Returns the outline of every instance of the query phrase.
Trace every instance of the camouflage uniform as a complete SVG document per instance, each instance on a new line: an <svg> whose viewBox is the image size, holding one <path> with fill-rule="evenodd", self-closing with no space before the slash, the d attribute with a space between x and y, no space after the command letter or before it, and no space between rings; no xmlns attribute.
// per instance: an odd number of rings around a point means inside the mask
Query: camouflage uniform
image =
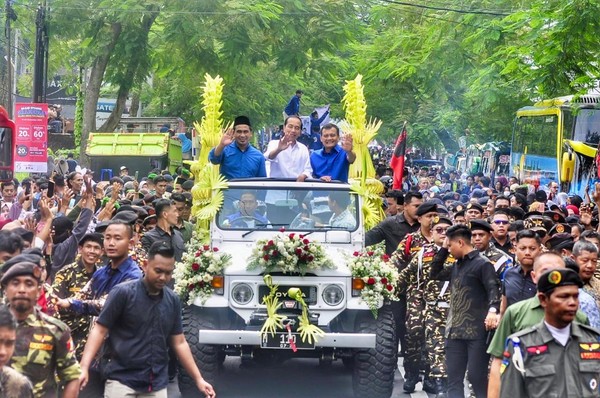
<svg viewBox="0 0 600 398"><path fill-rule="evenodd" d="M513 262L511 257L502 251L498 249L490 241L488 248L484 251L481 252L482 255L489 259L493 266L500 281L502 282L506 269L513 266Z"/></svg>
<svg viewBox="0 0 600 398"><path fill-rule="evenodd" d="M61 384L65 384L70 381L78 379L82 372L75 356L74 345L68 327L62 322L43 313L36 308L33 313L28 316L25 320L18 323L15 350L10 362L11 367L29 378L33 385L35 398L57 397L57 377Z"/></svg>
<svg viewBox="0 0 600 398"><path fill-rule="evenodd" d="M429 378L434 379L444 379L447 377L445 357L445 327L449 309L450 291L450 282L448 281L430 279L430 265L433 258L424 264L424 274L428 280L425 283L424 289L425 313L425 350L427 354L427 360L429 367ZM456 260L449 254L443 267L448 267L454 264ZM439 251L439 247L435 246L435 254Z"/></svg>
<svg viewBox="0 0 600 398"><path fill-rule="evenodd" d="M399 244L397 249L392 255L391 259L398 269L401 272L408 264L416 253L426 244L430 243L422 233L420 229L415 232L407 234L403 240Z"/></svg>
<svg viewBox="0 0 600 398"><path fill-rule="evenodd" d="M400 292L406 292L407 296L406 337L406 347L404 347L405 354L403 365L407 373L413 375L418 374L421 369L425 366L423 359L424 334L423 313L425 306L423 295L424 277L422 269L424 263L431 260L435 253L430 246L436 246L429 243L420 231L408 235L413 237L407 241L406 237L400 244L398 250L394 253L396 256L396 265L406 257L406 253L411 253L412 257L407 266L404 266L400 273L399 286Z"/></svg>
<svg viewBox="0 0 600 398"><path fill-rule="evenodd" d="M96 269L95 266L93 272L87 273L84 264L79 260L65 267L57 272L54 282L52 286L53 292L57 297L65 299L77 296L84 286L88 283ZM90 329L92 318L91 316L77 314L61 308L56 316L68 326L71 332L71 335L76 346L76 355L78 359L81 359Z"/></svg>
<svg viewBox="0 0 600 398"><path fill-rule="evenodd" d="M30 381L24 376L15 370L7 366L5 366L0 372L0 397L5 398L33 398L33 389Z"/></svg>

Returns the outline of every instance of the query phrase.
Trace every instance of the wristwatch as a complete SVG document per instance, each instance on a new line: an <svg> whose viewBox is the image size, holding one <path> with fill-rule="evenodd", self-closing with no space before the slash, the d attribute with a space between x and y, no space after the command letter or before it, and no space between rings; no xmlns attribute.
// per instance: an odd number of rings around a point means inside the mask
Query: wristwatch
<svg viewBox="0 0 600 398"><path fill-rule="evenodd" d="M489 313L493 313L496 314L498 312L496 308L495 307L491 307L488 311Z"/></svg>

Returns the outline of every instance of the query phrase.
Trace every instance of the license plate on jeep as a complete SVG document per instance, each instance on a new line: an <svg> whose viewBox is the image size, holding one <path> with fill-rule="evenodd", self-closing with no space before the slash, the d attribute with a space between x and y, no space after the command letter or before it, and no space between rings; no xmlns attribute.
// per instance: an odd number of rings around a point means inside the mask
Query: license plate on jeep
<svg viewBox="0 0 600 398"><path fill-rule="evenodd" d="M317 286L295 286L299 287L302 292L305 302L309 305L313 305L317 303ZM292 286L279 286L276 295L280 300L289 300L287 293ZM262 301L263 296L268 296L270 292L268 286L264 285L259 285L259 301Z"/></svg>
<svg viewBox="0 0 600 398"><path fill-rule="evenodd" d="M315 348L314 341L312 344L307 342L302 342L302 340L299 333L277 332L273 335L269 333L263 333L261 341L261 348L270 349L292 349L292 342L294 342L297 349L302 350L311 350Z"/></svg>

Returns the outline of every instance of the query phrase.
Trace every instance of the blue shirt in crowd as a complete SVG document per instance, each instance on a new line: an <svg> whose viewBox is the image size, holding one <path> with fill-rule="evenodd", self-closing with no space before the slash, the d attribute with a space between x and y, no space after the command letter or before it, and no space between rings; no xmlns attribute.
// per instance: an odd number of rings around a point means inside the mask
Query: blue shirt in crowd
<svg viewBox="0 0 600 398"><path fill-rule="evenodd" d="M209 152L209 161L214 164L220 164L220 172L226 179L243 178L266 177L265 159L263 154L255 148L249 145L245 151L240 151L235 141L224 148L220 156L215 156L215 147Z"/></svg>
<svg viewBox="0 0 600 398"><path fill-rule="evenodd" d="M292 115L297 115L299 114L300 104L300 98L296 95L294 95L290 100L284 111L287 115L291 116Z"/></svg>
<svg viewBox="0 0 600 398"><path fill-rule="evenodd" d="M189 152L192 150L192 140L188 139L185 133L180 133L177 135L180 140L182 144L182 153Z"/></svg>
<svg viewBox="0 0 600 398"><path fill-rule="evenodd" d="M348 182L349 167L350 165L346 153L338 144L328 153L323 149L315 151L310 155L310 160L313 171L314 178L320 178L324 176L330 176L332 180L338 180L344 182Z"/></svg>
<svg viewBox="0 0 600 398"><path fill-rule="evenodd" d="M129 280L135 280L139 279L143 276L139 265L129 256L124 262L115 269L109 265L99 268L93 275L89 283L89 292L85 287L83 293L92 300L85 300L71 299L71 303L70 310L79 314L84 314L98 316L100 307L96 300L109 293L116 285Z"/></svg>

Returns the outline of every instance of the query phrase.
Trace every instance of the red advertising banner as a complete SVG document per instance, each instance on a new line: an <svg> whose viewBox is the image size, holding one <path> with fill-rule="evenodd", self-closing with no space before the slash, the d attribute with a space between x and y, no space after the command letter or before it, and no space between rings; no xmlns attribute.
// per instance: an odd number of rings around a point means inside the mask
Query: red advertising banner
<svg viewBox="0 0 600 398"><path fill-rule="evenodd" d="M46 173L48 168L47 160L48 156L47 151L48 134L47 130L48 110L48 105L45 103L17 103L15 107L16 140L14 157L15 161L15 172L23 172Z"/></svg>

